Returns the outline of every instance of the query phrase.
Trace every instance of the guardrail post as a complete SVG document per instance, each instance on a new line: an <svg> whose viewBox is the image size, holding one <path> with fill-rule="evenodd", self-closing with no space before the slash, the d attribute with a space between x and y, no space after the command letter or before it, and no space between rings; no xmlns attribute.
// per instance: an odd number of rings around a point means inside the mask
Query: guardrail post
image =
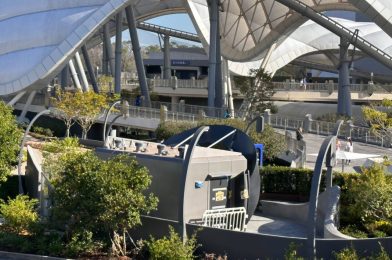
<svg viewBox="0 0 392 260"><path fill-rule="evenodd" d="M197 120L203 120L206 116L206 114L204 110L200 109L198 112L197 116Z"/></svg>
<svg viewBox="0 0 392 260"><path fill-rule="evenodd" d="M265 111L264 109L264 113L263 115L265 124L271 125L271 113L270 109L266 109Z"/></svg>
<svg viewBox="0 0 392 260"><path fill-rule="evenodd" d="M311 127L312 115L310 114L306 114L305 117L303 128L304 132L307 133L311 132Z"/></svg>
<svg viewBox="0 0 392 260"><path fill-rule="evenodd" d="M161 123L167 121L168 111L167 107L163 105L161 105L160 110L160 119Z"/></svg>

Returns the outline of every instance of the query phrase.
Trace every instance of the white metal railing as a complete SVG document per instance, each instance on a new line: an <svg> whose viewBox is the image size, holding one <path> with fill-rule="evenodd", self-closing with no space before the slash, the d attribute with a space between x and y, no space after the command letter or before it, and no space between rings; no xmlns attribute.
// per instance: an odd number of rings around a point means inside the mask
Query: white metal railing
<svg viewBox="0 0 392 260"><path fill-rule="evenodd" d="M289 129L293 130L303 126L304 119L301 119L289 118L276 115L271 115L271 124L273 127L280 128L285 129L283 130Z"/></svg>
<svg viewBox="0 0 392 260"><path fill-rule="evenodd" d="M152 87L160 87L181 88L190 88L203 89L207 89L208 85L208 80L204 79L203 80L189 79L178 79L172 78L170 79L149 79L149 85Z"/></svg>
<svg viewBox="0 0 392 260"><path fill-rule="evenodd" d="M246 231L246 220L248 216L244 207L238 207L236 208L228 208L222 209L206 210L203 215L202 220L203 226L231 230L242 231Z"/></svg>

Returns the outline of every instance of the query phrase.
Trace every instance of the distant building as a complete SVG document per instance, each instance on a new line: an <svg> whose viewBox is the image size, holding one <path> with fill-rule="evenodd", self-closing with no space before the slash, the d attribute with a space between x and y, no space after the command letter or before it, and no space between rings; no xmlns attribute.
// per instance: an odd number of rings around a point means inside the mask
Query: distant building
<svg viewBox="0 0 392 260"><path fill-rule="evenodd" d="M205 79L208 75L208 57L205 52L203 48L170 48L171 71L171 75L174 76L174 75L179 79ZM146 70L146 74L148 78L163 78L163 69L164 63L163 52L159 51L160 52L151 52L148 56L148 58L144 59L144 63Z"/></svg>

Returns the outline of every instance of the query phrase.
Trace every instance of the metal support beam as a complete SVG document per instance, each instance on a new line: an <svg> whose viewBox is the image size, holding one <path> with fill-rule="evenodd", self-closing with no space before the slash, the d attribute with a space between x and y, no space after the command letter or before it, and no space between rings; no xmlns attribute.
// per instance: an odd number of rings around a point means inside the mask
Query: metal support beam
<svg viewBox="0 0 392 260"><path fill-rule="evenodd" d="M216 14L215 14L217 18L216 21L216 36L215 34L216 40L216 72L215 70L216 75L215 96L215 107L220 108L222 108L224 103L223 91L222 76L222 59L221 55L220 38L219 14L219 1L217 0Z"/></svg>
<svg viewBox="0 0 392 260"><path fill-rule="evenodd" d="M350 117L352 116L351 107L351 97L350 90L349 73L349 69L350 61L348 55L348 49L350 44L348 42L345 38L341 37L340 40L340 61L339 70L338 93L338 97L337 114L345 116Z"/></svg>
<svg viewBox="0 0 392 260"><path fill-rule="evenodd" d="M104 43L106 54L107 60L109 64L110 71L110 75L114 76L114 70L115 72L114 65L114 60L112 47L108 24L103 25L104 37L105 45Z"/></svg>
<svg viewBox="0 0 392 260"><path fill-rule="evenodd" d="M164 58L163 77L165 79L170 79L171 77L171 69L170 50L170 36L166 34L164 36L164 49L163 47Z"/></svg>
<svg viewBox="0 0 392 260"><path fill-rule="evenodd" d="M320 12L317 12L302 2L298 0L276 0L276 1L305 16L337 35L345 38L353 45L358 48L371 57L372 57L387 67L392 70L392 56L386 53L374 45L363 38L359 36L355 36L356 33L347 28Z"/></svg>
<svg viewBox="0 0 392 260"><path fill-rule="evenodd" d="M77 74L72 58L69 62L69 66L71 73L72 78L76 89L80 90L81 92L82 88Z"/></svg>
<svg viewBox="0 0 392 260"><path fill-rule="evenodd" d="M102 70L101 74L103 75L107 75L109 74L108 61L106 49L106 41L104 39L104 35L102 32Z"/></svg>
<svg viewBox="0 0 392 260"><path fill-rule="evenodd" d="M9 106L14 106L14 105L26 92L27 91L22 91L20 92L16 95L16 96L12 98L13 99L6 104Z"/></svg>
<svg viewBox="0 0 392 260"><path fill-rule="evenodd" d="M233 97L232 92L232 86L231 81L230 72L228 64L228 60L224 59L223 60L223 64L225 80L225 84L227 84L227 94L226 92L227 98L227 104L229 111L230 115L233 117L235 116L234 113Z"/></svg>
<svg viewBox="0 0 392 260"><path fill-rule="evenodd" d="M123 14L121 10L116 16L116 32L115 53L115 88L114 92L117 93L121 93L121 73L122 43L122 24Z"/></svg>
<svg viewBox="0 0 392 260"><path fill-rule="evenodd" d="M208 82L208 107L213 108L215 104L216 78L216 66L217 58L216 60L217 55L216 51L217 51L216 47L217 43L217 36L216 38L218 27L217 29L218 23L217 24L218 16L217 18L218 10L218 0L213 0L209 1L208 0L209 6L210 28L210 36L209 55L209 59Z"/></svg>
<svg viewBox="0 0 392 260"><path fill-rule="evenodd" d="M79 72L81 76L83 84L83 91L85 92L89 91L89 83L88 83L84 68L80 57L79 52L76 52L75 54L75 58L78 66Z"/></svg>
<svg viewBox="0 0 392 260"><path fill-rule="evenodd" d="M62 90L65 90L66 86L67 88L69 84L69 67L70 66L66 65L65 66L61 72L61 86Z"/></svg>
<svg viewBox="0 0 392 260"><path fill-rule="evenodd" d="M99 91L95 75L94 70L94 69L92 66L88 53L87 49L85 45L83 45L81 49L82 50L82 54L86 65L87 70L89 75L90 81L92 85L94 92L99 93Z"/></svg>
<svg viewBox="0 0 392 260"><path fill-rule="evenodd" d="M36 94L36 90L33 90L29 95L26 102L20 115L18 118L18 122L22 123L23 121L24 123L25 119L28 109L31 105L34 98Z"/></svg>
<svg viewBox="0 0 392 260"><path fill-rule="evenodd" d="M136 27L136 20L133 11L133 6L129 6L125 8L126 16L127 21L131 38L133 51L135 59L139 81L141 92L145 99L145 106L150 107L151 107L151 103L148 88L145 71L141 54L141 50L138 38Z"/></svg>

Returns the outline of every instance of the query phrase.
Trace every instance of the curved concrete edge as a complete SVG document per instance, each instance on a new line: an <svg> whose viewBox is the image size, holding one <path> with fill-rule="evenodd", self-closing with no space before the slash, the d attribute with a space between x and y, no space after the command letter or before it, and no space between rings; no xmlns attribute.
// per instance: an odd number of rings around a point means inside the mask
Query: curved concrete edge
<svg viewBox="0 0 392 260"><path fill-rule="evenodd" d="M42 168L41 167L43 162L42 157L42 156L37 154L38 152L37 150L28 145L27 148L27 152L31 159L33 163L36 170L41 173L42 172Z"/></svg>
<svg viewBox="0 0 392 260"><path fill-rule="evenodd" d="M41 259L50 260L71 260L73 259L66 258L62 258L46 256L29 254L17 253L4 251L0 251L0 259L13 260L43 260Z"/></svg>
<svg viewBox="0 0 392 260"><path fill-rule="evenodd" d="M356 239L355 238L342 234L337 228L335 224L335 217L338 213L338 206L340 198L340 194L341 190L339 186L334 186L326 190L327 202L326 200L327 205L325 208L326 210L324 214L325 214L324 226L324 238L352 239Z"/></svg>
<svg viewBox="0 0 392 260"><path fill-rule="evenodd" d="M325 238L350 239L356 239L349 236L347 236L338 231L335 220L338 213L338 206L340 198L340 186L334 186L319 194L319 203L317 223L317 229L319 234ZM297 221L304 225L307 225L309 207L309 203L294 203L277 201L261 200L261 209L264 215L288 219Z"/></svg>
<svg viewBox="0 0 392 260"><path fill-rule="evenodd" d="M99 8L88 18L80 25L45 58L43 60L41 64L37 64L34 69L27 73L19 79L0 85L0 95L8 95L19 92L26 88L34 88L34 86L38 84L42 89L42 86L50 75L55 75L69 59L75 51L85 43L89 37L93 34L112 16L117 12L133 2L130 0L111 0Z"/></svg>

